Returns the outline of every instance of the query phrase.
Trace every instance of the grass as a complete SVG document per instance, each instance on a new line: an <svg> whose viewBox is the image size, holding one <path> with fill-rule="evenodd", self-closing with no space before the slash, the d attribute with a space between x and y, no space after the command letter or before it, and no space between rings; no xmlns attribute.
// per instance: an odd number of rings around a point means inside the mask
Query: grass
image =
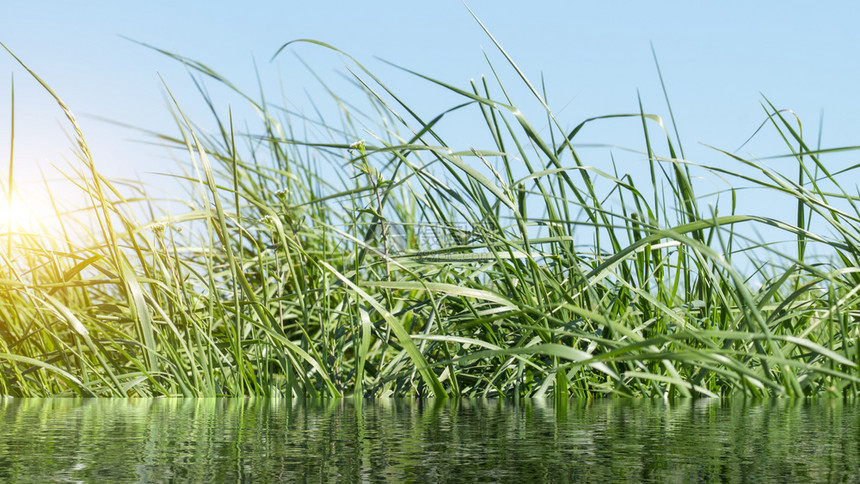
<svg viewBox="0 0 860 484"><path fill-rule="evenodd" d="M765 100L766 129L781 136L798 172L791 177L759 161L716 149L723 159L713 166L686 159L672 119L669 129L640 105L632 113L588 119L567 132L537 89L496 43L516 79L544 109L550 132L542 134L515 106L493 64L494 77L460 88L414 72L432 87L459 95L462 102L432 118L422 118L380 79L349 56L354 82L371 108L366 113L332 93L343 110L340 126L308 118L244 93L207 66L164 51L193 72L233 90L257 111L260 122L254 131L240 132L201 85L200 92L214 114L214 135L197 128L174 99L175 134L157 135L161 143L185 152L187 172L175 177L187 187L186 212L168 217L141 188L130 196L124 185L101 176L70 108L34 73L29 73L57 99L74 131L79 169L66 175L89 200L87 208L54 207L63 229L54 235L6 228L0 275L0 394L12 397L280 395L310 398L350 396L523 397L554 395L558 398L611 396L682 397L857 395L860 387L858 310L860 306L860 213L856 188L839 185L846 173L831 173L822 159L835 151L809 147L793 117ZM641 129L648 174L635 178L616 166L600 170L575 148L584 126L607 122L635 123ZM742 190L726 185L730 208L696 192L695 177L725 180L793 200L797 215L791 222L737 212ZM490 146L460 149L444 142L442 126L457 113L486 128ZM752 235L762 228L794 242L791 250ZM304 41L318 49L337 50L320 42Z"/></svg>

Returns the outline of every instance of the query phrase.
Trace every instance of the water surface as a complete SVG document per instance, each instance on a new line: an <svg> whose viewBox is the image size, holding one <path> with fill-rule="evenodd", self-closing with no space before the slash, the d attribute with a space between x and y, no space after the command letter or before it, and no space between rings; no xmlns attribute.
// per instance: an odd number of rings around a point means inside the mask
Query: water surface
<svg viewBox="0 0 860 484"><path fill-rule="evenodd" d="M833 400L712 401L708 400L669 402L641 400L576 401L557 409L551 400L495 401L374 400L307 403L285 400L217 399L6 399L0 401L0 482L17 482L522 482L848 482L860 479L860 417L856 404Z"/></svg>

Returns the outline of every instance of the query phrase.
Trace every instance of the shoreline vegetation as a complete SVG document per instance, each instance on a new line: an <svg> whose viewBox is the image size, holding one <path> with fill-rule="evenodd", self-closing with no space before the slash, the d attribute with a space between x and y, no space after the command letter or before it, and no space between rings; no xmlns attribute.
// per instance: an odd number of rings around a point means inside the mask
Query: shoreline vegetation
<svg viewBox="0 0 860 484"><path fill-rule="evenodd" d="M448 90L462 102L432 118L421 118L378 78L342 51L373 112L357 113L344 100L341 126L322 124L245 94L207 66L164 51L198 75L234 91L254 107L261 121L252 133L240 133L202 86L200 91L215 117L215 134L203 133L173 100L177 134L157 136L162 144L185 151L189 173L177 177L188 189L187 212L163 216L144 192L130 196L100 174L71 111L38 75L26 69L56 98L74 130L80 172L70 177L90 202L73 212L55 205L62 231L52 235L8 230L0 234L0 395L15 397L285 396L290 398L373 397L695 397L856 396L860 388L858 309L860 305L860 214L855 186L842 187L821 158L838 151L809 147L792 115L765 101L766 128L781 136L795 173L785 175L754 159L715 149L724 161L710 166L686 159L674 125L643 111L589 119L566 131L544 102L544 98L496 43L508 65L546 111L549 131L538 131L509 98L501 78L482 79L462 89L416 73L431 87ZM584 126L618 119L641 126L648 176L632 177L623 168L590 161L575 149ZM739 190L728 188L720 205L696 192L696 176L732 180L791 200L797 217L790 222L736 211ZM455 111L486 127L491 146L463 149L448 146L438 130ZM748 237L761 227L777 232L793 249ZM304 122L329 135L327 142L302 138ZM302 41L323 50L337 50L321 42Z"/></svg>

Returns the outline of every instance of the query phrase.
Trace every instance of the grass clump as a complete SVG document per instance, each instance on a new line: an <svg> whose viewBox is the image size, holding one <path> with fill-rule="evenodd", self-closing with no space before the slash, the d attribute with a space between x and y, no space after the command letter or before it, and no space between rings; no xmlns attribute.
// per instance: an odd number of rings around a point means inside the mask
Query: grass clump
<svg viewBox="0 0 860 484"><path fill-rule="evenodd" d="M857 395L860 379L858 364L858 196L842 188L820 158L835 150L811 149L788 115L765 102L769 128L782 137L799 172L790 178L758 161L723 151L719 167L690 161L659 117L643 111L593 118L565 131L539 92L500 48L503 57L545 111L550 133L542 135L514 104L499 76L462 89L416 73L432 85L458 95L462 102L432 118L422 118L378 78L352 59L354 81L371 108L369 116L339 98L344 123L335 126L246 95L206 65L165 52L194 71L235 91L260 114L257 131L240 133L201 86L200 91L215 116L215 135L200 131L173 100L178 134L158 136L163 143L183 151L188 160L186 212L162 217L144 191L132 197L99 174L71 111L59 101L75 131L80 171L69 176L89 198L89 206L72 213L56 208L60 221L85 220L56 237L7 231L0 280L0 394L14 396L283 395L293 397L385 396L638 397ZM620 120L640 125L648 171L643 178L597 168L574 147L586 125ZM742 183L795 201L794 223L736 211L739 190L728 184L729 212L696 192L693 173ZM491 145L481 148L448 146L443 135L445 120L457 113L485 126ZM794 242L796 250L751 237L761 226Z"/></svg>

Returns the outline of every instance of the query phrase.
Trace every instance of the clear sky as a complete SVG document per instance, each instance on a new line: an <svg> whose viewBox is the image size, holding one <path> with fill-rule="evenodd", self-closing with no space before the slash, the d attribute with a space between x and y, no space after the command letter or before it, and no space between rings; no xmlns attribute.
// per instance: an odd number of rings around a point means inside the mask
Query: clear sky
<svg viewBox="0 0 860 484"><path fill-rule="evenodd" d="M164 103L164 82L192 113L204 113L185 70L176 62L121 37L128 37L194 58L214 68L250 92L256 92L255 61L270 93L279 98L281 78L289 98L299 106L306 101L304 88L315 96L314 83L292 53L301 55L324 78L337 84L337 72L345 72L343 59L311 46L296 46L272 63L268 60L283 43L298 38L319 39L347 51L388 82L427 117L452 106L454 98L379 61L378 57L465 88L469 79L492 74L484 58L484 48L497 66L504 66L492 44L460 0L417 2L391 1L168 1L124 2L97 0L72 2L6 0L0 16L0 41L52 86L78 116L99 168L109 175L148 177L147 172L171 170L163 149L139 143L146 135L104 122L99 117L168 133L176 132ZM850 1L606 2L553 1L539 2L473 0L467 3L535 83L544 75L550 103L566 128L590 116L638 111L637 89L648 112L667 115L651 51L652 42L659 58L688 158L711 163L720 157L696 144L701 142L734 151L765 119L760 103L763 94L781 108L791 108L802 118L806 135L815 140L823 112L823 146L860 145L860 28L860 3ZM69 156L68 125L53 100L4 52L0 52L0 179L6 184L12 75L15 83L16 163L23 179ZM614 142L617 132L637 127L607 124L583 134L582 142ZM764 157L785 151L765 138L743 149ZM501 70L507 84L518 85L516 75L508 69ZM469 148L469 126L463 128L462 148Z"/></svg>

